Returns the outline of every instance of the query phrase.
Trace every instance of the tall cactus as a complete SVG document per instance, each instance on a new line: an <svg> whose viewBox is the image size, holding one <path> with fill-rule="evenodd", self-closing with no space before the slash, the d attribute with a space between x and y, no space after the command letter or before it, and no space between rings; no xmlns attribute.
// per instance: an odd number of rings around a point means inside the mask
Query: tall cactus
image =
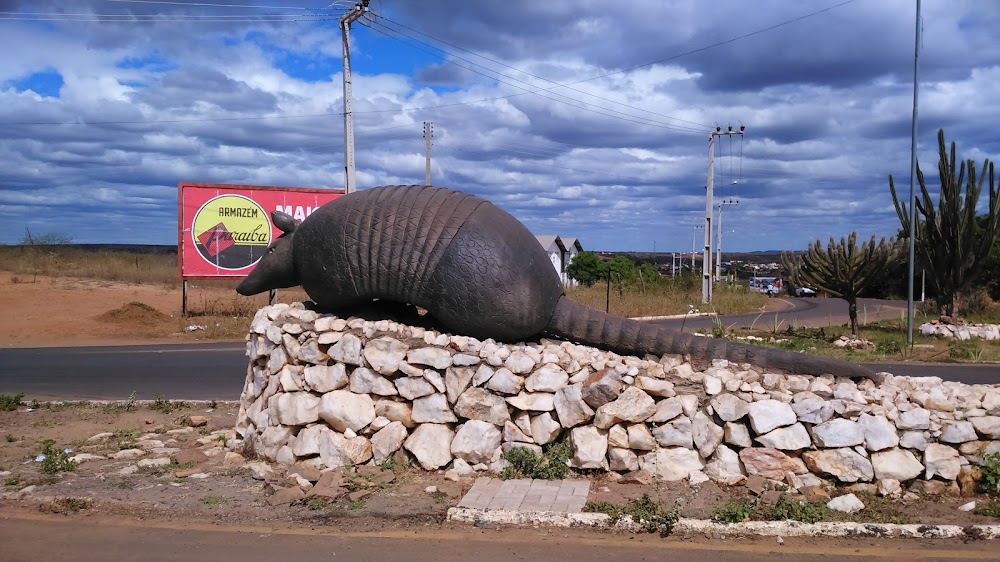
<svg viewBox="0 0 1000 562"><path fill-rule="evenodd" d="M922 195L915 200L916 210L919 214L915 226L915 239L920 259L928 269L930 280L936 291L935 300L944 315L955 316L959 315L959 295L968 289L976 274L987 258L1000 232L1000 200L998 196L998 186L994 181L993 163L986 159L977 180L975 162L969 159L956 166L956 144L951 142L950 153L946 148L943 130L938 130L940 191L938 209L934 205L918 163L916 172ZM888 183L896 210L905 233L910 231L908 206L898 198L891 174ZM981 225L977 224L976 211L980 195L988 175L989 186L989 212ZM963 199L963 183L966 191Z"/></svg>
<svg viewBox="0 0 1000 562"><path fill-rule="evenodd" d="M849 306L850 327L853 335L858 336L857 299L885 268L888 263L897 258L896 243L891 239L887 242L883 237L877 245L874 236L858 248L857 243L857 233L853 232L846 239L842 238L837 245L831 237L825 251L818 240L813 242L804 253L782 253L781 262L788 277L796 286L811 286L845 300Z"/></svg>

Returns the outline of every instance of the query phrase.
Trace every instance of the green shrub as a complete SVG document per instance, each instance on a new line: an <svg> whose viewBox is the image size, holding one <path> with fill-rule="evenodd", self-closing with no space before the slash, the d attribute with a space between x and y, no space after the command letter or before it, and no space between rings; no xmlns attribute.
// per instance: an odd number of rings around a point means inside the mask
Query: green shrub
<svg viewBox="0 0 1000 562"><path fill-rule="evenodd" d="M980 453L983 463L980 469L983 476L980 485L985 492L996 495L1000 493L1000 452L994 453Z"/></svg>
<svg viewBox="0 0 1000 562"><path fill-rule="evenodd" d="M500 474L501 479L513 479L522 478L551 480L564 478L570 471L567 461L572 457L572 447L567 438L549 446L540 457L527 447L513 447L503 454L503 458L510 464Z"/></svg>
<svg viewBox="0 0 1000 562"><path fill-rule="evenodd" d="M743 499L741 500L732 500L724 506L713 510L712 517L713 521L729 523L738 523L748 521L752 519L757 505L757 501L753 499Z"/></svg>
<svg viewBox="0 0 1000 562"><path fill-rule="evenodd" d="M793 520L811 524L824 520L828 514L828 509L825 504L817 502L801 502L788 499L787 496L782 495L774 505L764 510L763 516L765 520L778 521Z"/></svg>
<svg viewBox="0 0 1000 562"><path fill-rule="evenodd" d="M44 457L41 463L41 469L44 474L55 474L61 472L75 471L76 467L76 463L69 458L69 454L62 449L55 447L55 441L51 439L47 439L42 442L42 448L41 453Z"/></svg>
<svg viewBox="0 0 1000 562"><path fill-rule="evenodd" d="M0 394L0 411L15 411L20 406L25 394L21 392L14 395Z"/></svg>

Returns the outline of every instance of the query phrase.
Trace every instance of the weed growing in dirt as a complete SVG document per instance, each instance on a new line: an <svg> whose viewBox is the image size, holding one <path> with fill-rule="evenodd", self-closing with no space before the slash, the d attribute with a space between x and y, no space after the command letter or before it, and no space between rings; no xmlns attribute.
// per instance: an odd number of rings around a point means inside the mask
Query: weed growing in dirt
<svg viewBox="0 0 1000 562"><path fill-rule="evenodd" d="M384 470L394 471L397 467L397 462L394 458L390 457L381 463L380 467Z"/></svg>
<svg viewBox="0 0 1000 562"><path fill-rule="evenodd" d="M985 492L996 495L1000 493L1000 452L995 453L981 453L980 457L984 460L980 470L983 476L981 486Z"/></svg>
<svg viewBox="0 0 1000 562"><path fill-rule="evenodd" d="M208 495L201 498L200 501L205 505L212 507L216 507L224 504L228 502L227 498L221 496L213 495Z"/></svg>
<svg viewBox="0 0 1000 562"><path fill-rule="evenodd" d="M14 395L0 394L0 411L15 411L20 406L25 395L22 391Z"/></svg>
<svg viewBox="0 0 1000 562"><path fill-rule="evenodd" d="M645 532L659 532L661 536L669 535L680 516L680 505L676 504L669 510L656 502L647 494L643 494L640 498L630 500L624 505L615 505L608 502L587 502L583 508L583 512L606 513L611 519L611 523L616 524L626 517L630 518L632 523L636 528Z"/></svg>
<svg viewBox="0 0 1000 562"><path fill-rule="evenodd" d="M60 472L74 471L76 468L76 463L69 458L69 454L66 451L55 446L55 441L51 439L47 439L42 442L41 453L44 457L41 463L41 469L44 474L56 474Z"/></svg>
<svg viewBox="0 0 1000 562"><path fill-rule="evenodd" d="M742 499L740 500L732 500L724 506L713 510L711 518L713 521L729 523L738 523L748 521L752 519L757 506L757 501L753 499Z"/></svg>
<svg viewBox="0 0 1000 562"><path fill-rule="evenodd" d="M762 514L765 520L778 521L793 520L811 524L824 520L828 515L828 509L825 504L817 502L802 502L788 499L787 496L782 495L773 506L766 508Z"/></svg>
<svg viewBox="0 0 1000 562"><path fill-rule="evenodd" d="M500 479L513 479L522 478L554 480L564 478L571 470L566 463L572 457L572 447L567 438L549 446L540 457L531 450L525 447L514 447L503 454L503 458L510 464L500 474Z"/></svg>
<svg viewBox="0 0 1000 562"><path fill-rule="evenodd" d="M165 414L169 414L177 410L183 409L188 407L187 403L180 401L171 401L158 394L155 394L153 403L150 405L150 409Z"/></svg>
<svg viewBox="0 0 1000 562"><path fill-rule="evenodd" d="M21 477L18 475L11 475L4 479L4 486L11 487L18 486L21 482Z"/></svg>
<svg viewBox="0 0 1000 562"><path fill-rule="evenodd" d="M975 509L974 513L981 516L1000 518L1000 501L990 500L987 504Z"/></svg>
<svg viewBox="0 0 1000 562"><path fill-rule="evenodd" d="M11 434L6 434L5 437L6 442L11 443L18 441L17 437Z"/></svg>

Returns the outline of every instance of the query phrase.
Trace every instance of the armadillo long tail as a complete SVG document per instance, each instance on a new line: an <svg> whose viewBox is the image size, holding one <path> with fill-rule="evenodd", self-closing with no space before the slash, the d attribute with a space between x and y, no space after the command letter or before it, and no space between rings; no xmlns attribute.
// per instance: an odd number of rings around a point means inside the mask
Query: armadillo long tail
<svg viewBox="0 0 1000 562"><path fill-rule="evenodd" d="M714 359L726 359L732 362L749 364L766 369L778 370L791 374L819 375L826 374L856 378L868 378L879 382L880 378L872 371L860 365L806 354L737 343L711 337L697 336L657 325L612 315L576 303L564 295L559 301L545 332L555 336L627 355L664 354L688 355L695 362L709 362Z"/></svg>

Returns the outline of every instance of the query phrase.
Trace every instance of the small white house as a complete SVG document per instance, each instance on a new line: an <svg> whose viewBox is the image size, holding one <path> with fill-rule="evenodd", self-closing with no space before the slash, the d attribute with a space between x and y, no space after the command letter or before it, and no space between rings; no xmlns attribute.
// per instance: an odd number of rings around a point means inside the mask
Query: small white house
<svg viewBox="0 0 1000 562"><path fill-rule="evenodd" d="M536 238L547 254L552 265L558 274L563 285L567 287L573 287L578 284L576 280L569 277L566 271L572 260L582 251L582 247L577 238L568 238L564 239L557 235L538 235Z"/></svg>

